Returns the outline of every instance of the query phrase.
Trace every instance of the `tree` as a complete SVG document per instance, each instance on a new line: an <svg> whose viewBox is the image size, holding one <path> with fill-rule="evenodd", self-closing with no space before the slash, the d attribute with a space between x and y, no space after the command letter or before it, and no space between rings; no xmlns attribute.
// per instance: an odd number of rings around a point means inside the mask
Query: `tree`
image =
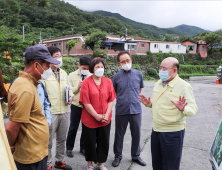
<svg viewBox="0 0 222 170"><path fill-rule="evenodd" d="M164 41L173 42L176 40L173 35L167 34L166 33Z"/></svg>
<svg viewBox="0 0 222 170"><path fill-rule="evenodd" d="M185 35L184 35L179 38L179 42L181 42L188 39L189 38L191 38L189 36Z"/></svg>
<svg viewBox="0 0 222 170"><path fill-rule="evenodd" d="M210 53L212 51L212 47L216 45L219 45L221 41L221 39L218 34L212 33L208 34L207 34L204 39L206 42L206 44L210 46L210 51L209 49Z"/></svg>
<svg viewBox="0 0 222 170"><path fill-rule="evenodd" d="M72 39L66 43L68 47L68 57L69 55L69 54L72 48L76 46L76 45L79 40L78 39L76 40Z"/></svg>
<svg viewBox="0 0 222 170"><path fill-rule="evenodd" d="M85 43L83 45L84 47L88 47L92 50L94 51L95 50L95 46L96 44L100 44L100 41L105 39L106 37L106 33L98 30L94 32L93 32L89 35L87 35L85 39Z"/></svg>

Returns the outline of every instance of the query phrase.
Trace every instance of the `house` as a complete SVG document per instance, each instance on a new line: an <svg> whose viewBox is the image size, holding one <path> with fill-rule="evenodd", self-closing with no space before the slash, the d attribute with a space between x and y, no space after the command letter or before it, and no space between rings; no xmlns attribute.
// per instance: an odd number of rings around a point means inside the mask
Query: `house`
<svg viewBox="0 0 222 170"><path fill-rule="evenodd" d="M124 36L118 39L116 38L118 37L113 35L111 36L110 37L108 33L106 40L102 41L101 43L101 47L105 49L105 48L108 49L108 55L116 54L116 55L121 51L127 51L132 55L146 55L149 50L149 44L150 40L148 39L144 39L140 37L130 36ZM114 39L115 38L117 39Z"/></svg>
<svg viewBox="0 0 222 170"><path fill-rule="evenodd" d="M77 35L71 35L60 37L59 37L48 39L43 40L43 44L46 44L47 48L49 46L58 46L56 47L60 48L62 55L66 56L68 53L68 47L66 43L70 40L72 39L76 40L77 39L79 40L74 48L71 49L70 54L71 55L80 55L91 54L94 52L90 49L86 49L82 48L82 46L84 42L84 37L81 35L75 34Z"/></svg>
<svg viewBox="0 0 222 170"><path fill-rule="evenodd" d="M186 53L186 47L182 45L180 44L182 43L176 42L172 42L156 41L150 41L150 52L153 53L171 53L169 52L174 53Z"/></svg>
<svg viewBox="0 0 222 170"><path fill-rule="evenodd" d="M185 46L186 46L186 49L188 53L194 54L199 53L203 58L207 57L207 46L206 42L202 41L198 41L192 40L188 38L188 39L185 40L180 43Z"/></svg>

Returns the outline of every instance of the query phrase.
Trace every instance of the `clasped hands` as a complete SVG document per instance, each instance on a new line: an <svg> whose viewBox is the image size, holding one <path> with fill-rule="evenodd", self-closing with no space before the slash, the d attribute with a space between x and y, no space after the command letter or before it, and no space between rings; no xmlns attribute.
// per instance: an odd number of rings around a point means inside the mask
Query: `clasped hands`
<svg viewBox="0 0 222 170"><path fill-rule="evenodd" d="M95 118L98 122L103 123L107 123L108 121L109 115L107 114L97 114Z"/></svg>
<svg viewBox="0 0 222 170"><path fill-rule="evenodd" d="M171 101L180 111L184 111L185 107L188 103L187 101L186 103L186 99L183 95L183 97L179 96L179 100L180 101L176 102L172 100ZM148 98L141 94L139 96L139 101L142 103L146 106L150 104L150 97Z"/></svg>

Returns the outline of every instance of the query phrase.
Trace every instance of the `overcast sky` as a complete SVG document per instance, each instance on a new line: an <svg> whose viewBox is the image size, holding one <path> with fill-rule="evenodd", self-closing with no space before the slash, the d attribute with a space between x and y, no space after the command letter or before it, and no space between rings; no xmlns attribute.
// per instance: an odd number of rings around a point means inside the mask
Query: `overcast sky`
<svg viewBox="0 0 222 170"><path fill-rule="evenodd" d="M101 10L107 11L120 14L125 17L131 19L135 21L154 25L158 27L165 28L174 27L183 24L195 26L208 30L214 31L222 28L222 1L194 1L190 0L182 1L168 1L164 0L160 1L153 1L145 0L141 1L133 0L127 1L117 0L109 1L103 0L97 1L87 0L89 1L84 0L80 1L72 0L65 0L65 2L68 2L73 5L82 10L90 11Z"/></svg>

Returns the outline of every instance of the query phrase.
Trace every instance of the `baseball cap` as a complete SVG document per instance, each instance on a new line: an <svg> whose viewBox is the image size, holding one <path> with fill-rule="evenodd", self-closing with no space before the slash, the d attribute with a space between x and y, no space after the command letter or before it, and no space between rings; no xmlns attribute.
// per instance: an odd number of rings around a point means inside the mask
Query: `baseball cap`
<svg viewBox="0 0 222 170"><path fill-rule="evenodd" d="M25 55L25 59L30 60L37 60L41 59L50 63L55 64L55 65L60 64L60 61L57 60L52 57L47 48L47 47L41 44L37 44L33 46L31 46L26 48Z"/></svg>

